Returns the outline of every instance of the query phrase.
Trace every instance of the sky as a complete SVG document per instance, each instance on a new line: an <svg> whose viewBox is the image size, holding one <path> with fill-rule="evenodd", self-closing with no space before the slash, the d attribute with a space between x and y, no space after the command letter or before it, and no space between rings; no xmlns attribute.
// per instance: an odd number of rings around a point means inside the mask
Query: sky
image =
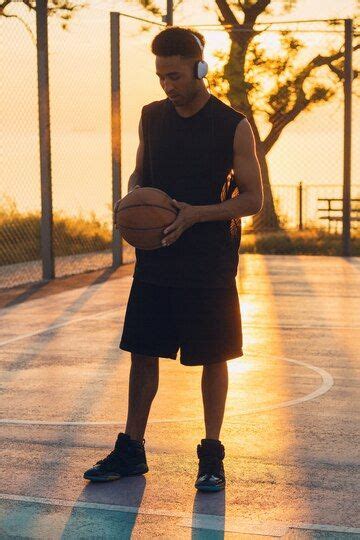
<svg viewBox="0 0 360 540"><path fill-rule="evenodd" d="M52 169L55 207L70 212L95 210L99 215L108 214L111 194L110 87L109 11L117 10L155 20L135 2L89 1L89 8L76 14L67 31L61 30L59 20L52 18L49 22L49 58L52 142ZM4 172L0 180L0 193L12 197L21 209L39 206L39 165L36 49L25 27L16 18L2 21L1 63L3 100L0 105L0 131L6 147ZM269 156L273 182L279 184L294 184L301 180L308 183L342 183L342 134L343 120L342 105L339 100L330 106L324 106L290 126ZM153 25L149 31L141 32L141 23L129 19L121 18L121 43L123 174L123 190L134 167L138 141L137 128L142 105L165 97L155 74L155 59L150 50L151 39L159 29ZM174 24L213 24L218 22L213 8L207 11L203 9L204 3L185 0L174 16ZM322 0L317 2L316 19L351 16L356 3L352 0ZM274 14L270 17L260 17L264 21L306 19L314 17L314 1L298 0L296 8L290 13L280 16L281 1L273 0ZM214 50L228 50L229 41L224 31L213 32L200 29L207 40L205 55L211 70L218 62L213 56ZM326 49L327 40L333 39L335 35L303 33L296 35L307 41L309 58ZM29 14L23 5L13 7L34 30L35 16ZM263 38L267 49L277 51L277 34L268 32ZM266 133L267 125L261 124L258 129ZM165 13L165 2L157 2ZM297 28L315 28L307 24ZM354 181L360 182L360 178L354 174Z"/></svg>

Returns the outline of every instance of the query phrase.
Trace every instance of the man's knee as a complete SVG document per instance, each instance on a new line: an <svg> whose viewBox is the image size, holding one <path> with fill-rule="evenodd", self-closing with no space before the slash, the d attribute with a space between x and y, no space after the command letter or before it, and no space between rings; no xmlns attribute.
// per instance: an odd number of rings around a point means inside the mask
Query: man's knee
<svg viewBox="0 0 360 540"><path fill-rule="evenodd" d="M203 365L203 369L207 371L214 371L223 370L227 368L227 360L222 360L224 361L215 362Z"/></svg>
<svg viewBox="0 0 360 540"><path fill-rule="evenodd" d="M137 366L140 365L151 367L152 366L156 366L158 365L159 357L157 356L153 356L145 355L137 353L131 353L131 362Z"/></svg>

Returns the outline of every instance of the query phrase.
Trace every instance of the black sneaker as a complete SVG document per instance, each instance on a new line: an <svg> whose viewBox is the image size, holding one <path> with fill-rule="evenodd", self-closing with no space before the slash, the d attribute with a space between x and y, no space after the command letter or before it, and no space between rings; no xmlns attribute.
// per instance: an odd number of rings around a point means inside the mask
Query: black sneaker
<svg viewBox="0 0 360 540"><path fill-rule="evenodd" d="M196 488L202 491L218 491L225 488L225 474L222 460L225 456L225 451L224 447L219 440L211 439L202 439L200 444L197 445L197 453L199 460L199 467L197 479L195 485Z"/></svg>
<svg viewBox="0 0 360 540"><path fill-rule="evenodd" d="M121 432L118 435L114 450L103 459L98 461L95 466L85 471L83 478L97 482L116 480L124 476L141 475L149 471L147 464L144 445L145 439L141 442L132 440L129 435Z"/></svg>

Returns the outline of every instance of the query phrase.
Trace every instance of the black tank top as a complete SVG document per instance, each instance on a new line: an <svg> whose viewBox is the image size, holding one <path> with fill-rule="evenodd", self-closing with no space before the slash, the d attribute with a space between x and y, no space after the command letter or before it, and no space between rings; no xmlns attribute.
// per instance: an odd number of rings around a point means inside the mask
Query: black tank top
<svg viewBox="0 0 360 540"><path fill-rule="evenodd" d="M233 178L233 144L236 126L246 116L230 107L211 94L205 105L192 116L185 118L179 115L170 99L155 101L143 107L141 115L144 139L143 186L155 187L164 191L172 198L194 205L208 205L217 204L239 193ZM234 220L222 220L197 223L185 230L177 240L168 246L152 250L135 249L136 261L133 276L145 282L166 286L207 287L230 287L234 285L238 263L238 254L241 236L241 219Z"/></svg>

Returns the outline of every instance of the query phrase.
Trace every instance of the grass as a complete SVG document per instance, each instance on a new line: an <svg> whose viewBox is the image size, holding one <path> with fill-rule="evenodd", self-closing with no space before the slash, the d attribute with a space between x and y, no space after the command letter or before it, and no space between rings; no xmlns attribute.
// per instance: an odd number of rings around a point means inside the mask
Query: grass
<svg viewBox="0 0 360 540"><path fill-rule="evenodd" d="M342 235L338 233L329 233L324 229L310 228L299 231L298 230L254 233L250 233L242 235L240 253L284 254L292 254L342 256ZM360 256L360 236L355 237L352 233L351 252L352 256Z"/></svg>
<svg viewBox="0 0 360 540"><path fill-rule="evenodd" d="M40 212L32 212L20 213L14 202L8 200L6 204L0 207L0 265L5 265L34 260L39 260L41 256L40 249ZM105 250L111 248L112 233L106 225L98 221L93 213L89 218L67 216L60 212L54 212L54 221L53 232L55 256L77 254Z"/></svg>
<svg viewBox="0 0 360 540"><path fill-rule="evenodd" d="M280 231L276 232L248 233L242 235L240 253L330 255L341 255L342 247L342 241L341 234L328 232L314 228L298 231ZM0 207L0 266L40 259L40 212L19 212L14 202L7 198L5 204ZM67 216L60 212L54 212L54 252L56 256L86 253L111 249L112 233L107 225L97 220L95 214L91 214L89 218ZM352 256L360 256L360 237L352 238Z"/></svg>

